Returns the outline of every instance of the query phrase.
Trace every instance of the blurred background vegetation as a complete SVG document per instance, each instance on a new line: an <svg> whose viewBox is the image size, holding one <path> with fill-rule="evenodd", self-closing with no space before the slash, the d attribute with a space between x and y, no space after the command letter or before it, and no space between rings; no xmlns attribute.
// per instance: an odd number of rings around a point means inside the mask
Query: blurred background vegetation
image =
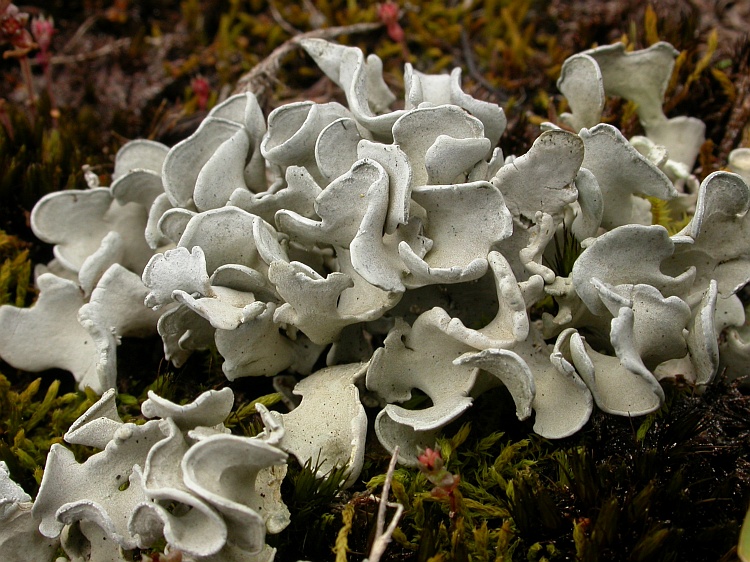
<svg viewBox="0 0 750 562"><path fill-rule="evenodd" d="M462 67L464 88L471 95L502 105L510 123L500 142L505 154L523 154L538 135L541 121L554 121L567 106L554 85L564 59L580 50L621 40L634 50L665 39L680 51L666 99L667 116L692 115L707 122L707 136L696 173L701 178L725 166L730 149L750 145L750 3L719 0L600 1L530 0L415 0L386 5L346 0L263 1L259 0L83 0L54 0L13 6L0 0L0 212L0 302L28 307L33 301L32 264L49 261L52 250L34 238L27 220L36 200L59 189L85 189L84 165L108 186L117 149L131 138L150 138L171 145L188 136L214 104L230 95L261 62L276 62L252 81L266 111L293 100L342 101L342 95L300 49L288 49L284 57L269 59L277 48L299 33L365 23L376 24L364 33L356 27L336 39L384 59L385 80L397 95L403 94L403 64L409 62L426 74ZM750 498L750 402L741 384L720 381L700 397L681 383L667 384L668 402L660 412L640 419L622 419L597 413L579 435L552 443L530 434L530 424L516 421L509 396L501 391L483 396L467 416L447 429L440 445L447 469L461 477L453 512L420 471L398 469L391 492L407 509L384 560L476 560L733 560L741 521ZM359 485L339 494L339 473L322 482L311 477L313 467L292 466L283 493L293 515L292 527L268 540L279 549L276 560L361 560L369 550L377 501L389 455L373 444ZM33 495L40 480L47 450L97 397L76 391L70 376L62 371L29 375L0 363L0 460L7 461L13 476ZM197 354L178 371L163 363L159 341L124 342L118 352L121 415L138 420L139 406L149 388L177 401L191 400L202 390L226 385L217 353ZM260 428L251 405L260 395L269 405L278 399L267 381L242 380L232 383L238 402L230 424L237 433L252 434ZM629 136L641 132L633 107L619 99L609 100L603 117ZM81 461L92 451L75 450Z"/></svg>

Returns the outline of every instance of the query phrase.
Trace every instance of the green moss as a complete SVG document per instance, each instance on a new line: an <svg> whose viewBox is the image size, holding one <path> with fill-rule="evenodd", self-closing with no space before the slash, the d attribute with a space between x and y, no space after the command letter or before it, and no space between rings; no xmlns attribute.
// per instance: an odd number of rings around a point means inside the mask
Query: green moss
<svg viewBox="0 0 750 562"><path fill-rule="evenodd" d="M554 250L549 265L556 275L562 277L568 277L571 273L576 260L583 250L580 243L569 229L564 226L553 238Z"/></svg>
<svg viewBox="0 0 750 562"><path fill-rule="evenodd" d="M31 262L29 258L29 244L14 236L8 234L0 229L0 305L9 304L19 307L25 306L30 293L34 293L34 288L30 288L31 274Z"/></svg>
<svg viewBox="0 0 750 562"><path fill-rule="evenodd" d="M395 474L391 493L406 508L389 559L425 561L437 555L444 560L640 560L717 560L734 547L748 495L748 482L740 460L750 449L741 436L747 429L750 401L737 386L719 382L713 390L698 396L689 387L667 386L667 402L663 410L639 420L628 420L596 412L584 430L569 439L553 442L523 432L527 425L511 420L512 404L504 391L493 391L481 397L459 425L445 431L451 438L438 440L449 471L460 476L461 505L457 517L451 518L446 503L430 495L431 486L418 470L401 468ZM705 446L706 439L716 431L736 436L719 448ZM376 491L383 485L384 473L370 478L366 488ZM384 457L370 468L385 466ZM506 433L489 429L506 426ZM728 408L735 409L730 422Z"/></svg>
<svg viewBox="0 0 750 562"><path fill-rule="evenodd" d="M302 467L291 456L288 463L288 473L282 485L282 498L291 512L291 524L280 534L267 536L267 543L279 549L279 559L297 560L302 558L327 560L331 558L331 552L335 544L340 525L341 513L346 502L340 495L341 489L346 477L346 467L333 468L324 478L317 478L316 474L323 462L322 458L315 462L309 461Z"/></svg>
<svg viewBox="0 0 750 562"><path fill-rule="evenodd" d="M41 378L36 379L22 389L15 389L4 375L0 374L0 460L5 461L10 470L11 477L33 496L36 492L40 483L47 454L53 443L62 443L62 437L72 423L91 405L99 398L94 395L80 392L60 394L60 380L55 380L44 385ZM82 447L72 447L79 458L88 456L91 452Z"/></svg>
<svg viewBox="0 0 750 562"><path fill-rule="evenodd" d="M651 203L652 224L664 226L670 235L674 235L685 227L689 223L691 218L686 213L675 211L672 202L649 196L645 198Z"/></svg>

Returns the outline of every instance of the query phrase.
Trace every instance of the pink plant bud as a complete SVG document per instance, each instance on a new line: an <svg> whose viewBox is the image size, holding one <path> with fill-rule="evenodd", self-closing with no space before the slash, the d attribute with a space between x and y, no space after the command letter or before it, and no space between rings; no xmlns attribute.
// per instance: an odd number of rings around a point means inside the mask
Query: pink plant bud
<svg viewBox="0 0 750 562"><path fill-rule="evenodd" d="M54 26L54 20L52 17L46 18L42 16L33 19L31 25L31 31L34 38L40 49L43 53L47 52L50 46L52 37L55 31Z"/></svg>
<svg viewBox="0 0 750 562"><path fill-rule="evenodd" d="M420 469L426 472L430 472L439 471L443 466L443 461L439 449L435 450L430 448L426 448L423 454L418 456L418 461L420 464Z"/></svg>
<svg viewBox="0 0 750 562"><path fill-rule="evenodd" d="M11 56L23 56L30 50L36 46L31 35L25 27L28 21L28 14L20 11L15 5L11 3L6 6L0 13L0 44L7 43L12 45L13 51L4 53L4 58Z"/></svg>
<svg viewBox="0 0 750 562"><path fill-rule="evenodd" d="M387 25L394 23L398 21L399 12L399 8L397 4L389 0L382 4L378 4L377 10L378 16L383 23Z"/></svg>
<svg viewBox="0 0 750 562"><path fill-rule="evenodd" d="M210 95L210 84L203 76L196 76L191 82L191 87L196 98L197 106L201 111L206 110Z"/></svg>
<svg viewBox="0 0 750 562"><path fill-rule="evenodd" d="M397 23L387 25L387 31L389 36L393 41L397 43L401 43L404 39L405 35L403 28Z"/></svg>
<svg viewBox="0 0 750 562"><path fill-rule="evenodd" d="M378 4L377 10L378 18L385 24L389 36L394 42L401 43L404 39L404 31L398 21L399 17L399 8L397 4L389 0L382 4Z"/></svg>

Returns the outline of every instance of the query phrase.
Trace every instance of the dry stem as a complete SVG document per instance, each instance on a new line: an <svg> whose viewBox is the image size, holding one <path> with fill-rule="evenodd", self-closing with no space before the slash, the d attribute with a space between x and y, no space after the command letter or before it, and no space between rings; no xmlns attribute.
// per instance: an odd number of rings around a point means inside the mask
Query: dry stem
<svg viewBox="0 0 750 562"><path fill-rule="evenodd" d="M92 51L79 53L70 55L59 55L50 57L49 65L66 65L75 64L102 57L108 56L122 49L128 48L131 42L131 38L122 38L109 43L98 49ZM38 61L33 60L29 63L35 67L40 64Z"/></svg>
<svg viewBox="0 0 750 562"><path fill-rule="evenodd" d="M399 521L404 509L401 503L387 502L391 483L393 478L400 447L396 446L392 455L381 495L376 524L376 529L375 538L367 562L379 562L380 559L391 539L393 533ZM386 529L385 522L386 507L393 507L396 511Z"/></svg>
<svg viewBox="0 0 750 562"><path fill-rule="evenodd" d="M263 106L267 92L280 68L283 58L297 48L302 40L313 38L332 39L343 35L365 33L380 28L383 24L379 22L373 23L362 23L345 26L332 27L299 34L291 38L278 47L263 60L254 67L251 71L240 77L233 93L253 92Z"/></svg>

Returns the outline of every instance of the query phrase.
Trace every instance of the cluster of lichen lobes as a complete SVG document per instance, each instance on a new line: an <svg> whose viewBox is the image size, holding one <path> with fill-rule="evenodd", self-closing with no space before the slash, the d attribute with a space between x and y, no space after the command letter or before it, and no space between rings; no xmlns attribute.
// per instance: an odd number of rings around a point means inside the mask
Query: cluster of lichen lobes
<svg viewBox="0 0 750 562"><path fill-rule="evenodd" d="M415 470L399 469L392 491L407 507L406 518L399 528L390 555L394 559L517 560L566 559L574 553L580 560L612 559L655 560L692 558L713 541L713 553L721 555L731 549L748 485L744 480L737 493L721 488L715 472L730 477L726 488L738 483L734 465L747 452L739 442L722 443L723 451L698 443L694 432L710 424L722 426L729 421L715 412L731 399L747 414L747 403L735 387L727 388L720 381L703 397L693 397L688 389L673 389L668 396L668 406L661 412L633 422L596 414L590 427L568 442L552 444L523 434L530 428L508 417L499 427L512 428L505 434L483 434L475 418L494 414L495 404L481 398L462 422L471 421L471 432L462 431L441 443L449 468L462 476L463 507L456 518L449 517L444 505L430 498L428 482ZM39 387L31 384L25 392L14 393L4 378L0 390L3 438L0 460L8 462L14 476L32 470L38 484L44 453L51 442L44 435L60 436L93 399L80 394L55 397L57 387L52 383L44 399L33 401ZM298 548L297 538L287 533L278 536L279 557ZM366 552L368 526L354 529L349 543ZM368 514L364 521L371 524L373 504L352 499L356 515ZM384 468L385 459L381 455L365 465L364 480ZM704 503L702 516L676 506L692 506L711 497L719 500ZM28 475L16 478L31 492ZM332 512L338 512L344 499L333 500ZM373 475L370 482L374 490L383 479ZM700 481L711 473L715 481L710 485ZM9 301L19 305L20 291ZM320 558L327 558L326 547L321 547ZM691 521L676 516L690 512Z"/></svg>
<svg viewBox="0 0 750 562"><path fill-rule="evenodd" d="M482 396L464 419L446 428L445 437L438 442L448 469L461 476L461 499L458 515L451 518L446 504L431 497L429 483L417 469L398 468L391 488L394 499L404 504L407 511L388 552L387 560L566 560L574 554L582 560L597 560L603 557L638 560L715 559L732 549L747 498L748 482L738 463L749 453L742 436L750 413L750 402L735 385L718 381L704 394L696 397L689 388L669 385L666 406L658 413L633 422L598 413L587 428L565 442L548 442L532 435L528 424L520 424L507 414L511 399L501 390ZM361 479L367 485L337 496L341 472L323 480L314 478L314 469L290 463L290 473L281 492L292 514L292 527L272 538L281 561L299 556L326 560L340 523L340 514L350 505L356 522L347 539L352 552L366 552L377 504L369 493L377 494L384 480L385 452L369 454ZM4 376L0 379L1 457L27 491L33 491L40 480L45 452L97 397L74 393L57 396L54 382L40 401L38 380L21 393L13 392ZM493 426L506 428L505 432L492 431ZM84 457L92 451L75 451Z"/></svg>
<svg viewBox="0 0 750 562"><path fill-rule="evenodd" d="M46 455L53 442L62 442L62 436L68 428L96 399L96 394L75 393L59 394L60 381L44 382L42 378L33 378L27 375L10 379L0 373L0 460L6 463L14 480L21 484L28 493L35 493L40 482ZM0 230L0 304L10 304L21 307L30 304L31 262L29 258L29 244Z"/></svg>

